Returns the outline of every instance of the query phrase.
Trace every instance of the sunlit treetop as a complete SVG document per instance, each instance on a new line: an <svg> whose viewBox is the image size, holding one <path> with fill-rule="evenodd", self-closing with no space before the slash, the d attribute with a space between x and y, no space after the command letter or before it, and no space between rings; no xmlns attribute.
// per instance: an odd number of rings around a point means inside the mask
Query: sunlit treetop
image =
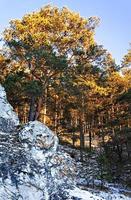
<svg viewBox="0 0 131 200"><path fill-rule="evenodd" d="M87 48L95 43L94 38L94 30L99 21L97 17L91 17L87 19L83 18L77 13L70 11L68 8L64 7L61 9L48 5L38 11L26 15L20 20L14 20L10 22L10 27L4 31L4 38L7 43L14 43L13 45L18 46L16 45L22 44L31 46L33 50L33 48L38 48L47 45L53 48L59 53L67 52L77 48Z"/></svg>
<svg viewBox="0 0 131 200"><path fill-rule="evenodd" d="M128 51L128 53L124 56L123 61L122 63L123 67L130 67L131 69L131 47ZM130 44L130 46L131 46L131 45Z"/></svg>
<svg viewBox="0 0 131 200"><path fill-rule="evenodd" d="M127 64L131 66L131 50L129 50L128 53L124 58L125 64Z"/></svg>

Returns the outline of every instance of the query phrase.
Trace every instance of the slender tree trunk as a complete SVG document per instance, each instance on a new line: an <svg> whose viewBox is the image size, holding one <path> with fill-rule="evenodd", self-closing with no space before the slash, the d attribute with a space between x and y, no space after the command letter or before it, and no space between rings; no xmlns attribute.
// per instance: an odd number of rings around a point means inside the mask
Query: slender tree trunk
<svg viewBox="0 0 131 200"><path fill-rule="evenodd" d="M47 110L47 90L46 88L44 95L44 114L43 123L46 124L46 120Z"/></svg>
<svg viewBox="0 0 131 200"><path fill-rule="evenodd" d="M40 115L40 112L42 107L43 99L41 96L38 101L36 110L35 115L35 120L39 120L38 119Z"/></svg>
<svg viewBox="0 0 131 200"><path fill-rule="evenodd" d="M92 133L90 129L89 131L89 149L91 152L92 148Z"/></svg>
<svg viewBox="0 0 131 200"><path fill-rule="evenodd" d="M84 102L84 98L82 94L81 99L81 112L79 121L80 133L80 158L82 162L83 160L83 152L85 145L84 129L84 124L85 120L84 122L85 117L85 113Z"/></svg>
<svg viewBox="0 0 131 200"><path fill-rule="evenodd" d="M72 135L73 135L72 138L72 144L74 148L75 146L75 132L73 132Z"/></svg>
<svg viewBox="0 0 131 200"><path fill-rule="evenodd" d="M27 114L28 112L27 105L26 102L23 106L23 120L22 118L23 123L27 123L28 119L27 121Z"/></svg>
<svg viewBox="0 0 131 200"><path fill-rule="evenodd" d="M80 121L80 158L82 162L83 160L83 152L84 148L85 144L84 146L85 140L84 142L84 137L83 124L81 120Z"/></svg>
<svg viewBox="0 0 131 200"><path fill-rule="evenodd" d="M55 133L57 133L58 123L58 107L57 96L55 99L55 110L54 123L54 127Z"/></svg>
<svg viewBox="0 0 131 200"><path fill-rule="evenodd" d="M30 121L34 121L35 119L35 110L36 112L35 103L35 97L33 97L35 96L31 97L30 103L30 107L28 120Z"/></svg>
<svg viewBox="0 0 131 200"><path fill-rule="evenodd" d="M46 118L47 104L47 89L45 89L43 96L39 97L37 104L35 115L35 120L38 120L40 116L40 113L42 109L43 105L43 100L44 102L44 107L43 111L44 109L43 116L43 121L44 125L46 122Z"/></svg>
<svg viewBox="0 0 131 200"><path fill-rule="evenodd" d="M123 148L122 150L122 144L121 146L117 145L117 152L119 159L120 163L122 160L122 152Z"/></svg>

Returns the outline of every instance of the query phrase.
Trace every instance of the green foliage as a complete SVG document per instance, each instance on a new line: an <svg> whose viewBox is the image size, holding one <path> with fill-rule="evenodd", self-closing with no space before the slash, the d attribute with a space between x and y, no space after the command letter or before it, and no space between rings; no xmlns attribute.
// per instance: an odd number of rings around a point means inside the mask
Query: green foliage
<svg viewBox="0 0 131 200"><path fill-rule="evenodd" d="M40 96L41 96L43 90L41 82L34 80L32 80L30 81L26 83L25 83L24 87L25 93L28 94L26 95L31 97L34 96L36 98Z"/></svg>

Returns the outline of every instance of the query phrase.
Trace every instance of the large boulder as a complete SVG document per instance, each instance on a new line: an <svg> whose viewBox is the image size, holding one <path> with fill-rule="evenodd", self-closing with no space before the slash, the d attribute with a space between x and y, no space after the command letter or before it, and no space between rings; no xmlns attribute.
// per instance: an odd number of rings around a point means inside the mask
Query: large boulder
<svg viewBox="0 0 131 200"><path fill-rule="evenodd" d="M1 100L1 104L4 108L3 103L7 109L4 109L3 114L4 114L3 121L1 119L0 144L0 200L58 200L70 199L67 193L67 189L72 188L75 184L75 178L76 170L75 165L73 161L68 154L60 151L58 147L58 139L56 135L46 126L40 122L36 121L30 122L23 126L23 127L16 130L16 126L18 125L18 120L17 115L13 112L12 108L7 101L5 93L1 86L2 96L0 93ZM10 117L12 113L12 118Z"/></svg>
<svg viewBox="0 0 131 200"><path fill-rule="evenodd" d="M58 139L56 135L46 126L42 123L38 121L31 121L22 128L19 133L19 138L23 144L24 145L30 149L32 149L32 155L34 154L34 150L38 149L41 150L42 148L42 152L50 154L48 153L54 153L56 151L58 144ZM37 155L35 158L38 159Z"/></svg>
<svg viewBox="0 0 131 200"><path fill-rule="evenodd" d="M15 112L14 112L12 107L8 102L6 96L6 94L4 89L0 84L0 131L9 132L13 130L14 130L15 127L19 125L19 121L18 117Z"/></svg>

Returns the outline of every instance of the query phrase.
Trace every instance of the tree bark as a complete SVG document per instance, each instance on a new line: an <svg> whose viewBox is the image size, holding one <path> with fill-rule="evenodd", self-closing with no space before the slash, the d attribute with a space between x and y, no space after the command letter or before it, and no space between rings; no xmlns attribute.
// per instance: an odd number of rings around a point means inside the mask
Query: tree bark
<svg viewBox="0 0 131 200"><path fill-rule="evenodd" d="M35 120L39 120L38 119L40 115L40 113L42 106L43 98L41 96L38 101L36 110L35 115Z"/></svg>
<svg viewBox="0 0 131 200"><path fill-rule="evenodd" d="M89 131L89 149L91 152L92 148L92 133L90 129Z"/></svg>
<svg viewBox="0 0 131 200"><path fill-rule="evenodd" d="M80 118L80 125L79 123L80 127L80 158L82 162L83 160L83 152L85 144L84 146L85 143L84 138L83 124Z"/></svg>
<svg viewBox="0 0 131 200"><path fill-rule="evenodd" d="M30 121L34 121L35 119L35 110L36 112L35 103L35 98L36 97L32 96L30 102L30 107L28 120Z"/></svg>

